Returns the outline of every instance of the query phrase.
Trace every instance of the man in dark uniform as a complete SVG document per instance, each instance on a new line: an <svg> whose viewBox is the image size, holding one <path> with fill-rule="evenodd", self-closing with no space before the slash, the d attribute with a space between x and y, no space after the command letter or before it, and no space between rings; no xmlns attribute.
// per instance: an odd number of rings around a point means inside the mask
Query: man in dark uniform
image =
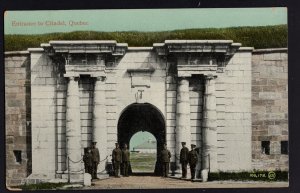
<svg viewBox="0 0 300 193"><path fill-rule="evenodd" d="M98 142L92 142L91 154L92 154L92 179L98 179L97 174L97 167L99 163L100 159L100 156L98 148L96 148L96 143Z"/></svg>
<svg viewBox="0 0 300 193"><path fill-rule="evenodd" d="M122 152L120 148L119 149L119 144L117 143L115 143L115 148L112 153L112 159L114 167L115 178L116 177L121 177L119 176L120 164L122 160Z"/></svg>
<svg viewBox="0 0 300 193"><path fill-rule="evenodd" d="M191 150L188 155L188 160L190 167L191 174L191 178L192 180L195 179L195 171L198 159L197 157L197 153L194 148L197 146L193 144L191 146Z"/></svg>
<svg viewBox="0 0 300 193"><path fill-rule="evenodd" d="M162 164L162 168L163 172L161 173L163 173L163 177L168 177L169 170L169 166L171 155L170 151L168 150L167 149L167 144L164 144L164 147L162 151L161 152L160 156Z"/></svg>
<svg viewBox="0 0 300 193"><path fill-rule="evenodd" d="M180 161L182 168L182 178L186 178L187 176L187 169L188 159L189 149L185 146L186 144L186 142L182 142L181 145L182 143L182 148L180 152Z"/></svg>
<svg viewBox="0 0 300 193"><path fill-rule="evenodd" d="M123 175L127 177L129 176L128 173L130 158L130 153L127 147L127 144L124 144L124 148L122 150L122 157L123 171Z"/></svg>
<svg viewBox="0 0 300 193"><path fill-rule="evenodd" d="M84 165L85 169L85 173L88 173L92 175L92 171L93 171L92 169L93 163L91 149L89 148L87 148L83 157Z"/></svg>

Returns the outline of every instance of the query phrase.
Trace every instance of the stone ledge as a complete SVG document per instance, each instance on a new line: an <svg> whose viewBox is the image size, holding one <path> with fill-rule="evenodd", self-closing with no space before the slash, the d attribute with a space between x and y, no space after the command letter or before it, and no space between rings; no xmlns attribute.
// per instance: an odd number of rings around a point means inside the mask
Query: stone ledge
<svg viewBox="0 0 300 193"><path fill-rule="evenodd" d="M287 52L288 50L288 48L269 48L267 49L255 49L254 48L253 53L266 53L273 52L271 53L278 52Z"/></svg>
<svg viewBox="0 0 300 193"><path fill-rule="evenodd" d="M36 52L44 52L44 49L42 48L29 48L27 49L29 53Z"/></svg>
<svg viewBox="0 0 300 193"><path fill-rule="evenodd" d="M57 41L49 41L49 44L115 44L118 42L115 40L74 40L76 41L72 40L68 40L64 41L59 40Z"/></svg>
<svg viewBox="0 0 300 193"><path fill-rule="evenodd" d="M29 53L29 51L7 51L9 52L4 52L5 57L6 56L17 55L28 55Z"/></svg>
<svg viewBox="0 0 300 193"><path fill-rule="evenodd" d="M186 43L190 44L191 43L233 43L233 40L165 40L165 44L175 44L180 43L178 44Z"/></svg>
<svg viewBox="0 0 300 193"><path fill-rule="evenodd" d="M240 47L238 50L238 52L245 51L253 52L254 48L255 47Z"/></svg>
<svg viewBox="0 0 300 193"><path fill-rule="evenodd" d="M126 51L152 51L153 49L153 47L128 47L128 50Z"/></svg>
<svg viewBox="0 0 300 193"><path fill-rule="evenodd" d="M151 73L151 74L156 70L153 68L138 68L134 69L130 68L131 69L127 69L127 72L131 74L134 73Z"/></svg>

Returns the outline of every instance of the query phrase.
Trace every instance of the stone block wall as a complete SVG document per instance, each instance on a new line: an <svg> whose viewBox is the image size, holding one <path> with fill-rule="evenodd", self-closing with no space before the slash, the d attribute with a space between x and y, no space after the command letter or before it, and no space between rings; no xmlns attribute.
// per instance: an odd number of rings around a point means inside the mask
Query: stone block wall
<svg viewBox="0 0 300 193"><path fill-rule="evenodd" d="M251 54L252 48L241 47L237 53L233 56L226 67L225 73L218 73L218 77L216 80L216 92L217 114L217 144L218 164L220 171L228 171L251 170L251 59L252 55Z"/></svg>
<svg viewBox="0 0 300 193"><path fill-rule="evenodd" d="M281 153L281 141L288 141L288 120L287 49L254 50L251 56L249 49L241 48L229 62L224 73L219 73L215 81L217 110L217 147L219 169L223 171L230 171L260 169L275 169L288 170L288 155ZM14 52L5 54L6 142L7 184L14 184L19 183L34 171L48 170L55 171L64 171L66 167L65 155L66 151L65 131L67 79L63 77L64 72L47 56L38 49L33 49L30 57L29 52ZM175 151L176 103L177 77L171 68L177 65L171 60L166 60L157 56L150 48L129 48L125 56L115 63L107 61L105 90L107 117L107 138L108 142L107 155L110 155L117 137L117 127L119 118L125 108L129 105L136 102L136 94L141 87L132 87L132 84L149 84L151 87L144 88L143 97L144 102L149 102L158 108L164 116L166 125L166 138L168 147L174 156ZM91 140L94 82L93 78L82 77L79 82L81 110L82 136L82 147L88 146ZM201 129L204 87L202 78L190 78L191 139L197 146L201 146ZM151 76L140 79L131 77L126 69L150 68L156 69ZM262 141L270 141L270 156L262 153ZM41 157L36 157L31 167L31 139L34 151ZM17 164L15 155L16 151L21 151L21 162ZM35 130L31 131L31 120L35 120L34 125ZM31 118L31 102L34 107ZM175 161L173 156L171 161Z"/></svg>
<svg viewBox="0 0 300 193"><path fill-rule="evenodd" d="M55 177L56 165L56 129L56 104L57 102L56 97L57 79L58 75L56 66L53 60L46 55L42 49L29 49L30 53L31 67L31 90L32 118L32 155L32 174L48 174L42 176L38 175L37 178L45 179L50 179Z"/></svg>
<svg viewBox="0 0 300 193"><path fill-rule="evenodd" d="M263 50L255 50L253 54L252 65L252 142L252 160L254 169L271 170L288 170L288 155L281 152L281 141L288 141L288 70L287 49L265 49ZM262 141L266 141L270 143L269 152L263 152Z"/></svg>
<svg viewBox="0 0 300 193"><path fill-rule="evenodd" d="M6 185L13 185L20 184L31 172L31 126L30 119L31 115L30 96L30 62L29 53L25 51L21 52L9 52L5 53L5 105L6 143Z"/></svg>

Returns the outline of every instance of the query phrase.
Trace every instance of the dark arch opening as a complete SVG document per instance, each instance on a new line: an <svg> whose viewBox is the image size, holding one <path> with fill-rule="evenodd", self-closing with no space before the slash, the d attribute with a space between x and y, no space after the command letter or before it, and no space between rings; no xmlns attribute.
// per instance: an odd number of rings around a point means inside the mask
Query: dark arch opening
<svg viewBox="0 0 300 193"><path fill-rule="evenodd" d="M161 175L161 166L159 160L159 153L163 149L163 145L166 141L166 134L165 123L164 118L162 114L156 107L151 104L147 103L133 103L124 109L124 111L122 112L118 122L118 141L122 147L124 143L129 144L131 137L136 133L140 131L146 131L152 134L156 138L157 144L157 159L154 172L152 172L156 175Z"/></svg>

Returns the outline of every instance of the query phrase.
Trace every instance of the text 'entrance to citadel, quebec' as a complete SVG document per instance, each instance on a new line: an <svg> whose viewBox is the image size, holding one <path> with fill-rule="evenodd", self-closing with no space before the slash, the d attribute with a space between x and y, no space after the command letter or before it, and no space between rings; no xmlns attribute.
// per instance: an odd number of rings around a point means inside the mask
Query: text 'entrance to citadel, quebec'
<svg viewBox="0 0 300 193"><path fill-rule="evenodd" d="M161 167L159 160L159 154L163 148L163 145L166 141L165 121L163 116L161 112L154 106L148 103L135 103L126 107L121 114L118 123L118 141L121 147L123 147L123 144L130 144L130 140L134 134L140 131L146 131L152 134L156 138L157 144L157 152L155 168L153 172L147 174L152 175L160 175ZM130 168L130 173L132 172Z"/></svg>

